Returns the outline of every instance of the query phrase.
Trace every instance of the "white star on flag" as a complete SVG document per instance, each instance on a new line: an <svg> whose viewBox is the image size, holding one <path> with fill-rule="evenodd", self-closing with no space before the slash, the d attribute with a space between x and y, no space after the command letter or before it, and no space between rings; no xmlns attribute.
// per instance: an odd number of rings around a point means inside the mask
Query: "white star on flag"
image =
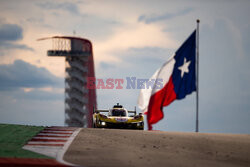
<svg viewBox="0 0 250 167"><path fill-rule="evenodd" d="M184 73L188 73L189 71L189 69L188 68L191 62L191 61L186 62L186 58L184 58L184 62L182 66L178 67L179 70L181 70L181 78L183 78L184 74Z"/></svg>

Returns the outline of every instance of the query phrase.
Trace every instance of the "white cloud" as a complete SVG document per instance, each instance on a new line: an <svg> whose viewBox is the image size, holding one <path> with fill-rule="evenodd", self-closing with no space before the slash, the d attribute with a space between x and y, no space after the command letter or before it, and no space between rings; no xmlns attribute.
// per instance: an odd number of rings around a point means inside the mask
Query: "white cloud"
<svg viewBox="0 0 250 167"><path fill-rule="evenodd" d="M22 87L24 88L20 88L26 93L30 92L34 90L34 88L30 88Z"/></svg>
<svg viewBox="0 0 250 167"><path fill-rule="evenodd" d="M51 93L58 94L63 94L64 92L64 88L47 87L36 88L30 87L23 87L20 89L26 93L33 92L31 91L35 92L33 91L39 91Z"/></svg>
<svg viewBox="0 0 250 167"><path fill-rule="evenodd" d="M160 25L154 24L149 24L134 22L133 24L131 23L125 26L120 27L115 30L114 34L107 39L102 41L96 41L95 44L95 57L97 60L97 62L104 61L112 61L119 62L119 58L114 55L113 56L114 52L128 50L126 49L133 48L155 47L166 48L176 48L177 44L172 38L171 40L171 36L169 33L163 32L162 28Z"/></svg>
<svg viewBox="0 0 250 167"><path fill-rule="evenodd" d="M176 42L172 40L170 34L163 31L163 25L138 23L137 18L141 13L145 13L146 9L144 7L137 10L133 3L124 3L125 9L120 9L121 2L117 3L110 1L104 4L91 1L92 2L85 2L79 5L79 11L84 11L87 17L76 16L72 17L69 12L57 11L57 14L49 12L45 12L34 4L28 4L29 7L33 8L32 12L36 15L30 16L30 12L26 12L23 8L23 4L17 10L22 17L21 21L13 14L9 15L8 11L3 12L3 16L9 16L8 19L15 23L20 23L24 30L24 34L21 43L26 44L34 49L34 52L30 52L25 50L19 51L12 51L11 56L7 55L3 58L0 64L8 64L13 63L16 59L20 59L30 63L39 67L45 67L52 73L57 76L64 77L64 58L50 57L46 56L46 51L51 48L51 42L47 41L37 42L36 39L55 35L68 34L70 29L70 33L74 31L71 27L86 26L96 25L95 21L89 25L85 23L83 24L86 18L93 17L102 18L105 20L118 21L119 23L114 26L109 28L111 32L107 37L101 39L94 36L89 39L93 42L95 62L98 64L102 61L120 62L120 58L115 55L114 52L124 51L130 48L157 47L170 48L176 47ZM37 18L38 22L34 23L27 21L31 17ZM95 32L87 32L82 36L85 37L89 34L95 34L98 29L92 30ZM124 12L130 7L131 12ZM70 24L65 22L65 20L70 20ZM119 13L117 10L112 10L119 8ZM107 22L103 22L103 24L108 24ZM6 5L12 6L13 4ZM48 26L42 26L44 25L50 25ZM103 27L99 27L100 30Z"/></svg>

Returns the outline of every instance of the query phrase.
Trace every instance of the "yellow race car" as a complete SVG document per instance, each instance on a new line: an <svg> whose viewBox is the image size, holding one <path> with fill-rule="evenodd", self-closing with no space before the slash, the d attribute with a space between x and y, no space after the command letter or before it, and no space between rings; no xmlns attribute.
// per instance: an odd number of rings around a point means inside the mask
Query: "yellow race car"
<svg viewBox="0 0 250 167"><path fill-rule="evenodd" d="M144 128L144 116L140 112L138 116L136 113L136 107L134 111L129 111L121 106L118 102L116 106L115 104L112 109L106 110L95 110L94 108L93 115L93 127L96 128L103 128L128 129L132 129L143 130ZM103 114L104 112L108 113L107 115Z"/></svg>

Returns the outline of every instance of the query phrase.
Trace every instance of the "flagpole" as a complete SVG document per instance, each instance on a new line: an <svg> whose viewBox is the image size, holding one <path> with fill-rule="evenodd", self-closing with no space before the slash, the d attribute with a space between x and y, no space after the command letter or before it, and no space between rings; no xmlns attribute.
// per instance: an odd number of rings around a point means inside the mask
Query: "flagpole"
<svg viewBox="0 0 250 167"><path fill-rule="evenodd" d="M201 20L197 19L197 23L196 36L196 85L197 89L196 94L196 128L195 132L199 132L199 25L200 21Z"/></svg>

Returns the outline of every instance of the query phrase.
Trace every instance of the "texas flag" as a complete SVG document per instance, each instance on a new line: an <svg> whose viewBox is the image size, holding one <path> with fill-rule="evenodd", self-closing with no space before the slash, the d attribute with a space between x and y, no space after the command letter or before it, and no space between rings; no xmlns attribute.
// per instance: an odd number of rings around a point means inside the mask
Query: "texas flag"
<svg viewBox="0 0 250 167"><path fill-rule="evenodd" d="M196 43L196 31L194 31L186 41L182 45L170 59L159 69L155 73L150 79L150 81L155 80L155 85L149 89L141 89L138 102L139 108L147 114L148 129L152 131L152 124L156 123L163 118L163 107L168 105L172 102L177 99L182 99L186 97L186 95L190 94L194 91L196 91L196 59L195 55ZM159 88L159 81L162 81L162 86L163 87Z"/></svg>

